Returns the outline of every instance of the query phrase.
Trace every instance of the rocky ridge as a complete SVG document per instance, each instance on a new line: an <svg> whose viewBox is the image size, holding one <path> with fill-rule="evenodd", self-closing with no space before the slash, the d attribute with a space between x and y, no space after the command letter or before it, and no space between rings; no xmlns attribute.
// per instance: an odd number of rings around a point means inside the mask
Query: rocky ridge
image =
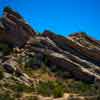
<svg viewBox="0 0 100 100"><path fill-rule="evenodd" d="M82 32L69 35L67 38L63 36L59 35L47 30L40 34L36 33L25 21L20 14L19 14L10 8L5 6L4 10L3 15L0 19L0 43L4 45L8 44L8 48L11 47L9 48L13 49L6 53L4 53L2 49L3 48L1 45L0 50L1 50L0 61L1 66L4 70L4 74L5 78L12 77L18 81L18 82L23 83L28 86L31 86L34 82L34 78L33 78L22 70L22 68L24 68L31 67L33 70L37 68L41 68L41 66L48 66L51 70L55 68L55 69L59 69L64 73L66 73L64 77L58 75L58 76L66 79L69 78L89 83L90 84L96 84L97 88L100 88L100 43L96 40L95 40L90 37L85 33Z"/></svg>

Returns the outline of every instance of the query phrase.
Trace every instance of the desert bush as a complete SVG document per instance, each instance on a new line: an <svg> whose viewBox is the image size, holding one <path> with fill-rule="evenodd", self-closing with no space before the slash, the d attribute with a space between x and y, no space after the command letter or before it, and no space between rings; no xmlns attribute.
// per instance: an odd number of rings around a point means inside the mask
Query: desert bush
<svg viewBox="0 0 100 100"><path fill-rule="evenodd" d="M0 100L14 100L14 98L11 98L9 94L3 94L5 95L0 95Z"/></svg>
<svg viewBox="0 0 100 100"><path fill-rule="evenodd" d="M58 83L60 82L54 81L47 81L45 82L40 82L37 87L37 92L45 96L52 96L53 95L55 97L59 97L63 96L64 92L64 88L63 88L62 84Z"/></svg>
<svg viewBox="0 0 100 100"><path fill-rule="evenodd" d="M2 43L0 43L0 52L3 52L1 53L6 54L10 52L11 50L11 49L8 44Z"/></svg>
<svg viewBox="0 0 100 100"><path fill-rule="evenodd" d="M54 87L53 94L55 98L58 97L62 97L64 93L64 85L58 81L54 82Z"/></svg>
<svg viewBox="0 0 100 100"><path fill-rule="evenodd" d="M10 91L3 91L3 93L0 92L0 100L15 100L15 98Z"/></svg>
<svg viewBox="0 0 100 100"><path fill-rule="evenodd" d="M48 83L50 82L41 82L37 85L37 89L36 89L38 93L43 95L46 96L50 96L52 91L51 92L51 88L50 85L52 85Z"/></svg>
<svg viewBox="0 0 100 100"><path fill-rule="evenodd" d="M85 83L87 82L77 81L73 80L69 79L70 80L67 80L65 88L65 91L71 93L77 93L81 95L96 95L94 94L99 95L100 93L100 89L99 88L95 88L97 87L93 84ZM92 91L92 92L91 93L91 91Z"/></svg>
<svg viewBox="0 0 100 100"><path fill-rule="evenodd" d="M25 84L16 84L14 87L15 91L18 92L32 92L33 91L33 87L26 86Z"/></svg>

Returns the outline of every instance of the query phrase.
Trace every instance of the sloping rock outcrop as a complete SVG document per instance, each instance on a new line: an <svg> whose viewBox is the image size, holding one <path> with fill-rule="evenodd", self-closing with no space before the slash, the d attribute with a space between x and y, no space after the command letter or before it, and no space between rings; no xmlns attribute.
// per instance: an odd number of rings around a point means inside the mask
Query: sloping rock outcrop
<svg viewBox="0 0 100 100"><path fill-rule="evenodd" d="M100 64L100 56L99 56L100 54L99 49L100 51L99 43L95 40L91 38L84 33L79 33L79 35L77 35L78 33L74 35L74 33L71 37L71 34L68 38L62 37L64 36L57 35L52 32L48 31L44 31L43 36L44 36L48 37L56 43L60 48L73 54L81 58L94 63L98 65Z"/></svg>
<svg viewBox="0 0 100 100"><path fill-rule="evenodd" d="M3 13L3 15L0 19L0 41L3 42L8 43L14 46L19 46L19 47L25 44L29 38L35 35L36 34L35 32L26 22L19 14L10 8L9 7L5 7Z"/></svg>
<svg viewBox="0 0 100 100"><path fill-rule="evenodd" d="M67 71L65 72L70 72L71 75L76 79L77 79L90 82L95 82L95 80L100 80L100 74L99 76L100 70L100 69L98 66L100 63L100 44L95 40L91 38L84 33L76 33L72 35L71 35L67 38L64 37L56 34L47 30L43 32L44 33L40 35L36 35L35 31L25 22L21 15L20 15L8 7L4 8L4 13L3 17L0 18L0 41L3 42L19 47L23 45L25 46L23 48L26 53L25 56L27 56L27 52L30 51L28 54L36 53L35 54L36 58L38 61L35 60L34 64L32 66L36 65L37 66L41 66L41 64L45 62L43 60L46 55L49 65L55 65ZM16 70L5 62L10 60L12 63L11 59L8 59L3 62L4 69L5 68L9 72L14 73L12 72ZM42 55L40 56L38 58L38 55ZM21 72L18 73L21 74Z"/></svg>
<svg viewBox="0 0 100 100"><path fill-rule="evenodd" d="M4 14L3 15L0 19L0 43L4 43L12 45L13 49L10 53L0 56L0 64L3 69L4 67L5 72L8 73L13 76L16 77L16 80L29 86L33 85L34 79L35 78L31 78L25 71L30 69L26 69L28 68L33 68L30 70L33 70L37 68L41 68L41 66L45 66L52 70L55 67L63 72L62 74L66 73L69 74L70 78L77 80L81 80L81 81L90 83L95 84L100 88L100 42L90 37L85 33L82 32L73 34L68 36L67 38L63 36L59 35L47 30L40 34L40 35L35 32L25 21L20 14L17 13L7 6L4 10ZM67 78L69 77L62 77L58 75L59 77L68 79ZM10 76L7 74L6 74L6 75ZM26 70L21 70L24 69Z"/></svg>
<svg viewBox="0 0 100 100"><path fill-rule="evenodd" d="M90 60L91 58L92 63L93 61L94 63L99 65L100 63L99 58L100 60L100 55L99 57L100 53L99 50L100 52L100 45L98 41L90 37L85 33L76 33L74 34L69 36L68 38L74 42L76 42L78 44L79 48L79 50L82 50L80 51L84 53L81 53L85 56L87 56Z"/></svg>

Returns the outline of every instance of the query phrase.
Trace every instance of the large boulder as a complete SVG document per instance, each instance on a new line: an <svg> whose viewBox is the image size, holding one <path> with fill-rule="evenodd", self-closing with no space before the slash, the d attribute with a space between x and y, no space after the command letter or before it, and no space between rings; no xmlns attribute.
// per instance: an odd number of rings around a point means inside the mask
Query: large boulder
<svg viewBox="0 0 100 100"><path fill-rule="evenodd" d="M3 42L11 44L11 45L20 47L24 45L27 41L27 40L36 34L34 30L28 25L20 15L21 14L19 14L10 8L9 7L5 7L3 12L5 13L3 15L0 19L0 42Z"/></svg>

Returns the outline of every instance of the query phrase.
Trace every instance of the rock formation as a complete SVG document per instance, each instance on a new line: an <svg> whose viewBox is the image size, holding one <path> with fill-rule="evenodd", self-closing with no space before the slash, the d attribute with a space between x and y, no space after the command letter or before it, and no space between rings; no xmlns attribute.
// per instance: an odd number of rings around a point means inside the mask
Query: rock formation
<svg viewBox="0 0 100 100"><path fill-rule="evenodd" d="M25 44L30 37L35 35L35 31L29 26L19 14L10 8L9 7L5 7L4 10L3 15L0 19L0 41L3 42L8 43L13 45L14 47L19 46L19 47Z"/></svg>
<svg viewBox="0 0 100 100"><path fill-rule="evenodd" d="M61 69L64 72L68 72L71 77L72 78L76 80L80 80L84 82L93 83L91 84L96 84L100 83L100 42L90 37L85 33L82 32L69 35L67 38L63 36L59 35L56 34L47 30L42 33L39 35L30 27L22 17L22 16L11 9L11 8L7 7L4 10L3 15L0 19L0 43L4 43L12 45L13 49L13 51L7 55L7 54L0 57L0 62L2 67L5 69L6 73L16 76L16 79L20 82L24 83L29 86L30 86L33 81L33 79L28 76L21 68L23 65L23 68L28 67L36 68L39 68L44 65L48 66L50 69L56 66L57 69ZM68 77L63 77L66 78Z"/></svg>
<svg viewBox="0 0 100 100"><path fill-rule="evenodd" d="M56 34L47 30L43 32L44 33L39 36L40 35L36 35L35 31L27 24L21 16L10 8L5 6L3 18L2 16L0 19L0 41L3 42L19 47L25 44L27 44L23 47L24 51L26 48L30 50L32 50L31 52L37 53L42 55L42 56L46 55L48 62L49 60L50 65L55 65L64 69L68 72L70 72L73 77L84 81L93 82L96 80L100 79L99 72L100 74L100 68L98 67L100 60L100 44L95 40L91 38L84 33L76 33L71 35L67 38L64 37ZM14 69L9 67L9 65L7 65L4 67L10 71L10 72L14 71ZM40 59L41 61L39 62L43 62L42 59L38 58L38 60ZM34 37L33 38L33 39L30 38ZM10 60L11 62L13 61L11 60ZM14 66L13 63L12 66ZM34 36L35 34L35 38ZM28 45L28 48L27 47Z"/></svg>

